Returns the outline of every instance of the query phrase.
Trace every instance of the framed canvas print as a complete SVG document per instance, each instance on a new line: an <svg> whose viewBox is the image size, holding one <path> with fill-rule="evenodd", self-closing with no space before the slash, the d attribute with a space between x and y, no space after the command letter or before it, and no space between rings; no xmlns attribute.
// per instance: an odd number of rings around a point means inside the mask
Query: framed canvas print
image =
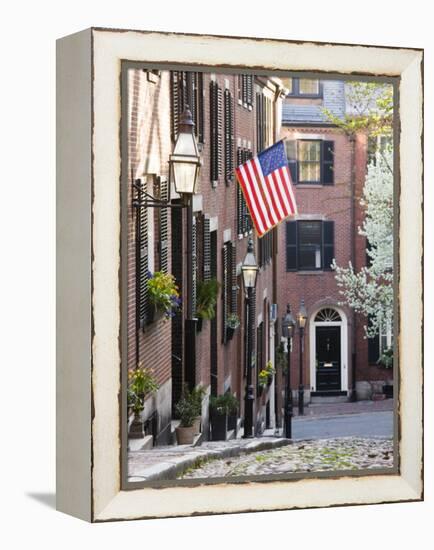
<svg viewBox="0 0 434 550"><path fill-rule="evenodd" d="M57 509L92 522L419 500L423 498L422 239L422 76L422 50L93 28L57 41L58 226L57 267Z"/></svg>

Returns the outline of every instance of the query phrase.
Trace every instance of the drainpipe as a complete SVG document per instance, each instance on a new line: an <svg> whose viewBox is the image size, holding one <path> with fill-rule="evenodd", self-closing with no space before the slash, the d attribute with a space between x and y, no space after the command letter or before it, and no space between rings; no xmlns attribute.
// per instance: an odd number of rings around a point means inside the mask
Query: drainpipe
<svg viewBox="0 0 434 550"><path fill-rule="evenodd" d="M355 192L356 180L355 153L356 134L350 134L349 138L351 146L351 188L350 192L351 202L350 214L351 220L350 222L351 226L351 260L354 270L355 268L356 254L356 237L355 214L355 200L356 196ZM357 401L356 392L356 348L355 344L356 340L356 332L355 313L353 312L352 318L351 355L352 373L351 394L351 401L353 402Z"/></svg>

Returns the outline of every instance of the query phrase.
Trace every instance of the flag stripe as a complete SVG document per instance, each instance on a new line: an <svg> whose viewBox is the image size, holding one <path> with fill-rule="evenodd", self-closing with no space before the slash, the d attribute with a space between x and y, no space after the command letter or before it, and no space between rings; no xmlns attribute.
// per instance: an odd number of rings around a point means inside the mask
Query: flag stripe
<svg viewBox="0 0 434 550"><path fill-rule="evenodd" d="M277 179L276 173L272 173L269 177L273 179L274 184L279 197L280 204L282 208L284 213L284 217L286 217L290 215L291 211L286 201L285 203L284 197L284 193L280 188L280 183Z"/></svg>
<svg viewBox="0 0 434 550"><path fill-rule="evenodd" d="M281 177L280 173L278 170L274 172L274 174L279 185L280 190L283 198L284 203L288 212L291 213L293 212L293 208L291 203L290 203L286 189L285 183Z"/></svg>
<svg viewBox="0 0 434 550"><path fill-rule="evenodd" d="M240 167L236 169L236 173L238 181L242 189L251 217L256 229L258 234L264 233L264 228L258 212L256 206L253 195L248 183L244 177Z"/></svg>
<svg viewBox="0 0 434 550"><path fill-rule="evenodd" d="M292 208L292 213L295 214L297 213L297 208L295 199L291 182L290 177L289 169L287 167L280 169L283 173L286 183L286 188L288 192L288 194L291 200Z"/></svg>
<svg viewBox="0 0 434 550"><path fill-rule="evenodd" d="M271 195L275 209L278 213L279 221L285 217L285 213L282 207L281 202L281 197L280 197L272 174L269 174L266 178L267 183L271 191Z"/></svg>
<svg viewBox="0 0 434 550"><path fill-rule="evenodd" d="M263 219L264 229L267 230L271 225L267 209L265 204L257 181L250 161L245 164L248 181L252 188L257 204L260 213Z"/></svg>
<svg viewBox="0 0 434 550"><path fill-rule="evenodd" d="M268 214L273 226L278 223L279 219L275 212L274 206L271 199L266 181L264 179L261 166L260 165L259 160L256 158L251 161L257 178L260 181L264 196L265 196L265 204L267 208Z"/></svg>

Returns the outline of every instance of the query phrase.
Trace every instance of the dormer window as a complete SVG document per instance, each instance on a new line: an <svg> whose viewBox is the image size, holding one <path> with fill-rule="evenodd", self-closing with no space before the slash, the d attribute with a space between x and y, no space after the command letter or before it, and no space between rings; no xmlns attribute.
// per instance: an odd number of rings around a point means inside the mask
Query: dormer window
<svg viewBox="0 0 434 550"><path fill-rule="evenodd" d="M319 79L295 78L285 79L285 83L289 91L288 94L289 97L299 97L314 98L318 98L322 97L322 88Z"/></svg>

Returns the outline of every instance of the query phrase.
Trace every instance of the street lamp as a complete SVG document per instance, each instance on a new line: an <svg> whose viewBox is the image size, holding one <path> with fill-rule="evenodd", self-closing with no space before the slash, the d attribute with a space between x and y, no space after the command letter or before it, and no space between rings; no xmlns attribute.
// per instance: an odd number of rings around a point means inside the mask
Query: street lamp
<svg viewBox="0 0 434 550"><path fill-rule="evenodd" d="M304 396L303 373L303 362L304 340L304 331L306 324L307 318L307 314L304 302L304 299L302 299L299 311L297 316L297 320L299 329L300 340L299 351L299 380L298 403L298 409L299 415L304 415Z"/></svg>
<svg viewBox="0 0 434 550"><path fill-rule="evenodd" d="M282 336L287 339L287 374L286 379L285 402L285 436L288 440L292 438L292 428L293 406L292 394L290 377L291 375L291 363L290 359L291 355L291 344L295 326L295 321L291 313L290 304L287 304L287 311L282 320Z"/></svg>
<svg viewBox="0 0 434 550"><path fill-rule="evenodd" d="M194 124L190 110L187 107L181 115L178 130L178 134L173 152L169 159L175 190L181 197L182 203L185 205L190 204L192 195L195 194L200 165L200 157L196 140L194 133Z"/></svg>
<svg viewBox="0 0 434 550"><path fill-rule="evenodd" d="M253 239L249 238L247 253L241 268L244 287L247 295L246 300L247 339L246 361L247 375L245 395L244 432L243 438L253 438L253 413L254 391L252 383L252 367L253 345L253 335L254 323L253 314L254 308L252 303L253 297L253 291L256 285L258 269L253 249Z"/></svg>

